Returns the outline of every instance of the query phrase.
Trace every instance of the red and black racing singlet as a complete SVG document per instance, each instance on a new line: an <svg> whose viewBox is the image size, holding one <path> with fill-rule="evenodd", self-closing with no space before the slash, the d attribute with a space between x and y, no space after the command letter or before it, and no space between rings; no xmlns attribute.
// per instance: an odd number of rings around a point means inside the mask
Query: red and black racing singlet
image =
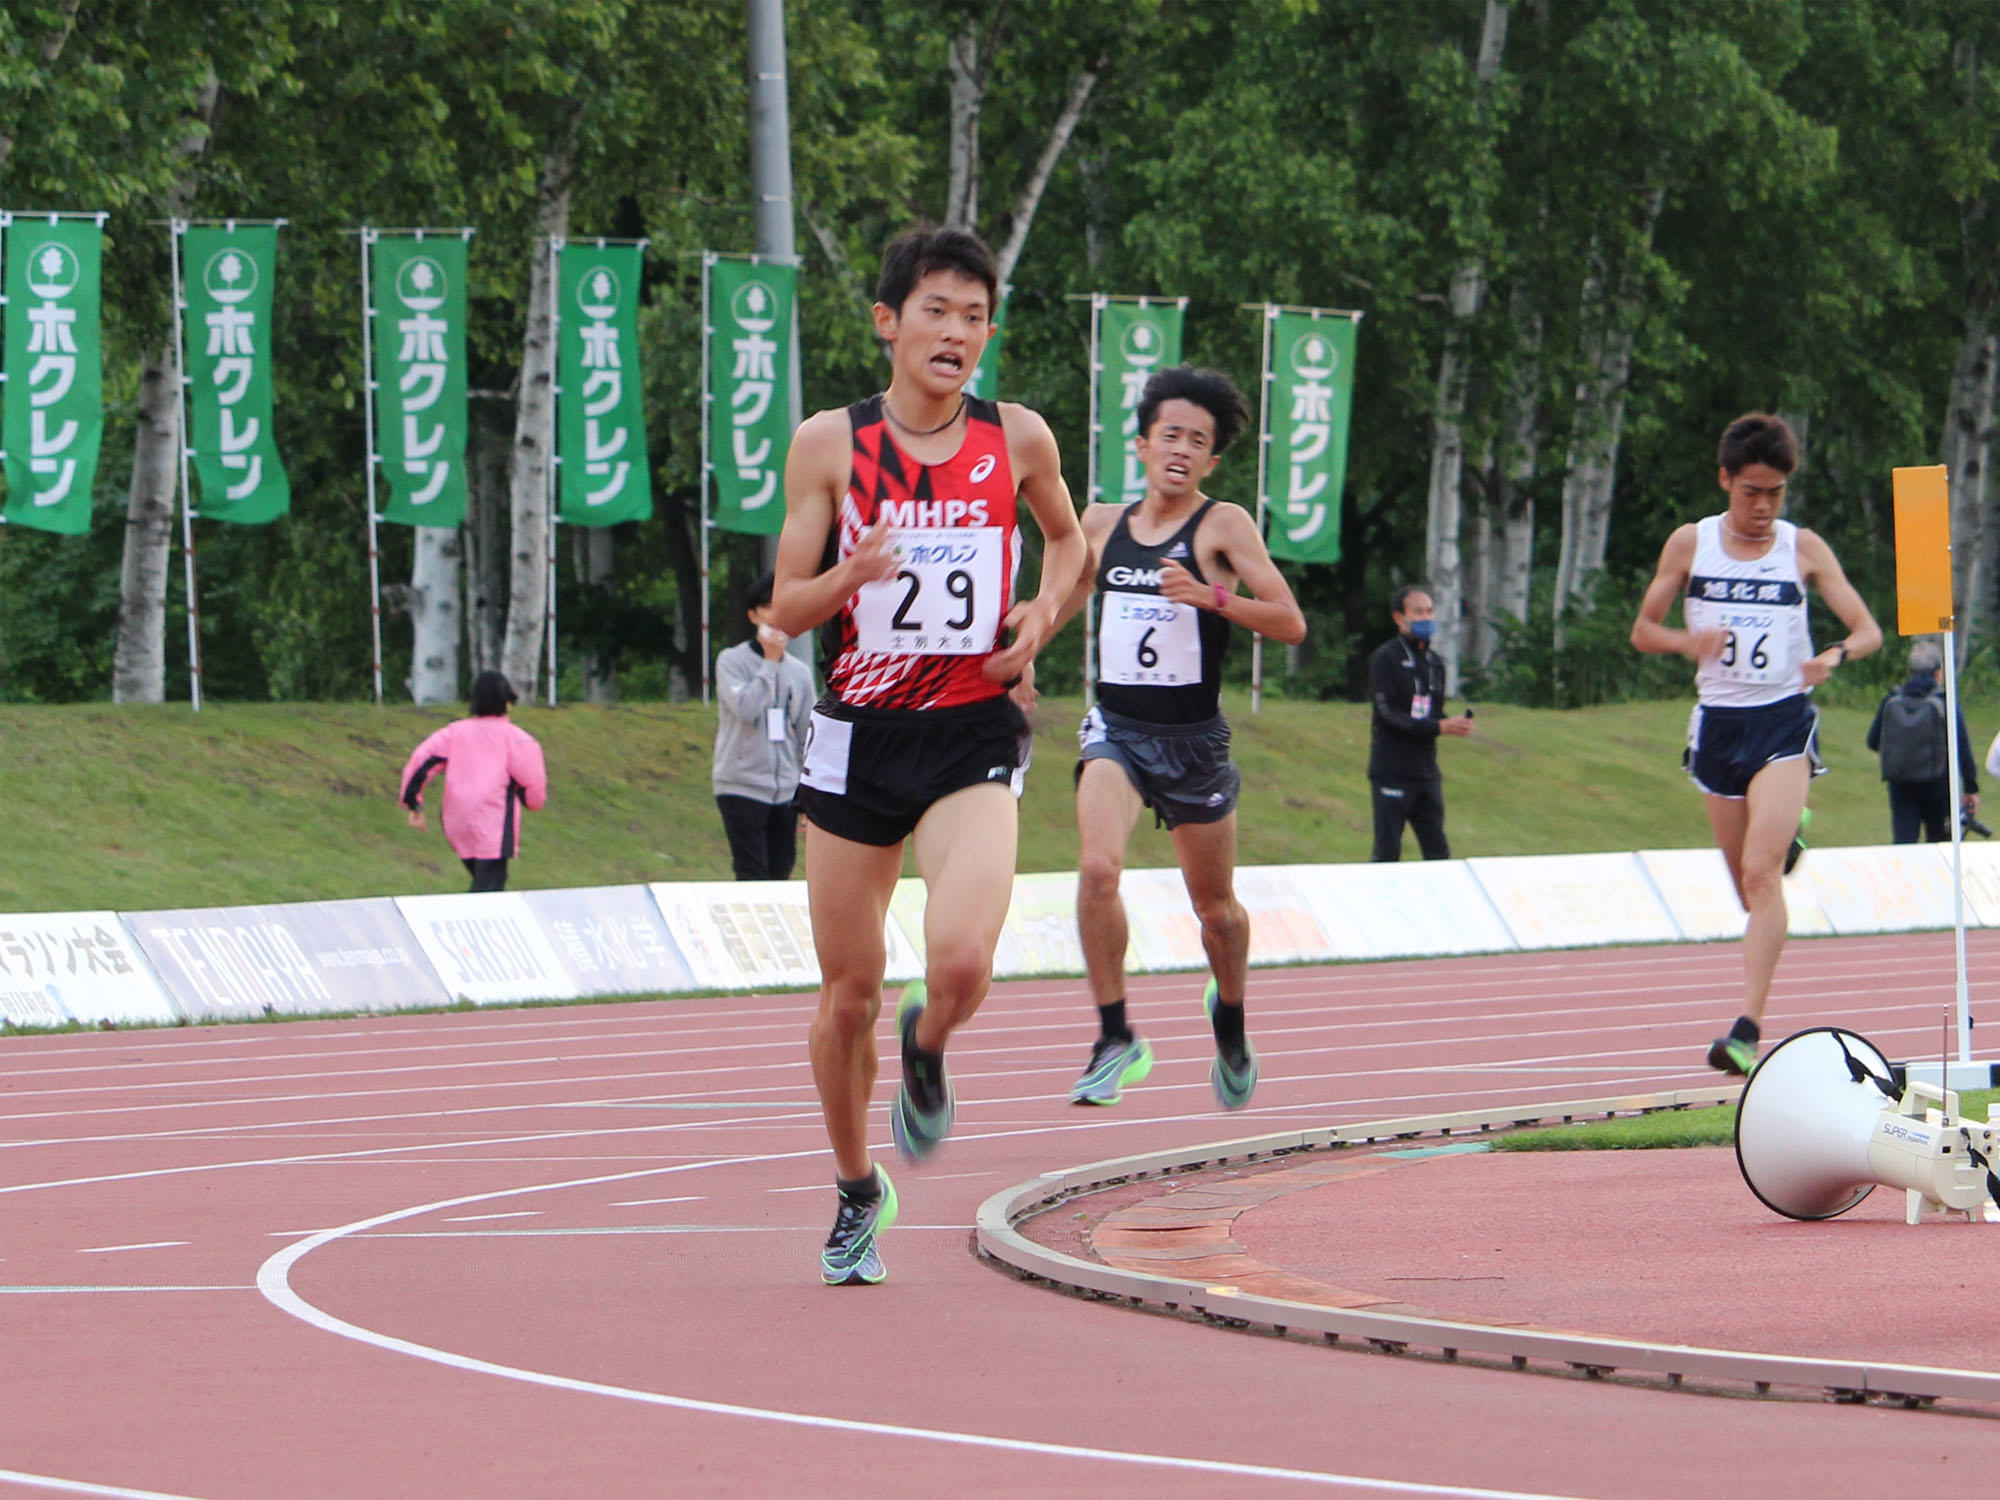
<svg viewBox="0 0 2000 1500"><path fill-rule="evenodd" d="M998 408L993 402L966 397L966 434L957 453L945 462L927 466L910 458L894 443L879 394L848 408L853 431L851 474L825 561L829 568L852 552L862 533L880 517L887 519L900 564L896 576L861 588L824 627L823 652L829 693L849 707L906 710L964 705L997 697L1006 687L982 676L982 665L1000 642L1001 623L1012 604L1020 557L1015 488Z"/></svg>

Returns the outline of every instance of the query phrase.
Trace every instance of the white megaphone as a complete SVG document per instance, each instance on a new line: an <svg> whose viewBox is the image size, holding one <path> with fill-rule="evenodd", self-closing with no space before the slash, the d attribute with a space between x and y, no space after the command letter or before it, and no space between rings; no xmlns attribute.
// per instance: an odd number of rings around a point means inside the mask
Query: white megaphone
<svg viewBox="0 0 2000 1500"><path fill-rule="evenodd" d="M1780 1215L1803 1220L1829 1219L1856 1207L1878 1183L1906 1190L1906 1223L1917 1224L1926 1206L1970 1212L1984 1204L1990 1219L2000 1207L2000 1179L1990 1164L2000 1159L2000 1120L1980 1124L1959 1118L1957 1094L1917 1080L1899 1090L1889 1060L1863 1037L1835 1026L1796 1032L1770 1051L1748 1077L1738 1107L1734 1144L1743 1179L1758 1199Z"/></svg>

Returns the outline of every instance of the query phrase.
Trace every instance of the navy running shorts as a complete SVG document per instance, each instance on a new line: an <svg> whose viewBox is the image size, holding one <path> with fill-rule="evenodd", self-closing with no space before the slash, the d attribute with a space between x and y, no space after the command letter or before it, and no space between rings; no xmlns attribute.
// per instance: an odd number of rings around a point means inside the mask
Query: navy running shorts
<svg viewBox="0 0 2000 1500"><path fill-rule="evenodd" d="M1076 774L1080 780L1084 764L1097 758L1116 761L1160 824L1169 830L1182 824L1219 823L1236 809L1240 794L1241 772L1230 757L1231 731L1225 716L1191 724L1160 724L1124 718L1095 706L1085 715L1079 730L1080 753Z"/></svg>
<svg viewBox="0 0 2000 1500"><path fill-rule="evenodd" d="M1745 797L1752 778L1768 765L1804 757L1810 761L1813 777L1823 773L1816 746L1818 714L1806 695L1800 694L1766 705L1739 708L1696 705L1691 717L1683 763L1691 778L1705 793L1737 801Z"/></svg>
<svg viewBox="0 0 2000 1500"><path fill-rule="evenodd" d="M836 836L867 845L892 846L907 838L930 807L950 794L988 781L1007 785L1018 799L1022 791L1033 742L1021 709L1004 694L978 703L937 709L891 710L856 708L825 697L811 713L797 801L809 822Z"/></svg>

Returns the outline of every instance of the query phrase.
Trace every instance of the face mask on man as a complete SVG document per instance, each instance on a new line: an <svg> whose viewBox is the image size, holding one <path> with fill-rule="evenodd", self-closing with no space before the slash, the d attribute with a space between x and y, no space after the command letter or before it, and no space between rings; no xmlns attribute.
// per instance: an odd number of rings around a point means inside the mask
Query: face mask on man
<svg viewBox="0 0 2000 1500"><path fill-rule="evenodd" d="M1408 622L1408 633L1415 640L1425 643L1434 637L1436 629L1436 619L1419 619Z"/></svg>

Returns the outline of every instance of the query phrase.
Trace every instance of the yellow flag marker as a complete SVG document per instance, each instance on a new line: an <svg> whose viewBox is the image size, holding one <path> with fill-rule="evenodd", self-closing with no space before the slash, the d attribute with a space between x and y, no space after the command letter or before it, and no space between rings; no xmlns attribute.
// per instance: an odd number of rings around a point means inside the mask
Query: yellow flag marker
<svg viewBox="0 0 2000 1500"><path fill-rule="evenodd" d="M1951 631L1954 619L1951 559L1948 472L1944 465L1898 468L1892 470L1899 633L1907 636Z"/></svg>

